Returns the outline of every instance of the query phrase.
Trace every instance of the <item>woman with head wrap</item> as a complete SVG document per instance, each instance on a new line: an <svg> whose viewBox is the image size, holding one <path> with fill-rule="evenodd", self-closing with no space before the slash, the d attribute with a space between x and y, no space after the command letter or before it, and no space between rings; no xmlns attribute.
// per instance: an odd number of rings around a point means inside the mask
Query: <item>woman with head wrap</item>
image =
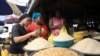
<svg viewBox="0 0 100 56"><path fill-rule="evenodd" d="M30 32L37 30L39 30L40 36L46 39L48 35L48 29L46 25L46 24L43 23L43 20L41 16L41 14L42 13L36 12L32 14L32 18L33 22L27 27L27 31Z"/></svg>
<svg viewBox="0 0 100 56"><path fill-rule="evenodd" d="M9 49L9 53L12 54L9 56L14 56L12 55L17 56L24 56L24 52L26 51L23 50L23 46L27 44L29 38L31 37L38 36L38 33L36 32L27 33L27 30L26 32L25 27L29 25L30 24L32 19L31 18L28 14L25 14L21 16L20 19L19 23L13 26L12 31L12 41L11 45Z"/></svg>
<svg viewBox="0 0 100 56"><path fill-rule="evenodd" d="M56 36L58 36L62 27L63 26L65 22L63 21L65 21L64 18L61 17L61 11L59 9L55 11L55 16L51 18L50 17L49 24L49 28L51 29L51 33L55 35Z"/></svg>

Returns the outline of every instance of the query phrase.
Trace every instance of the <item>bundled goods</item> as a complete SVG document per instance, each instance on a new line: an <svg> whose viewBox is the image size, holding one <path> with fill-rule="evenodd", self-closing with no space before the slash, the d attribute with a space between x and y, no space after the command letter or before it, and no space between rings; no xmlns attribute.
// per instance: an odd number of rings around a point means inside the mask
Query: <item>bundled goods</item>
<svg viewBox="0 0 100 56"><path fill-rule="evenodd" d="M51 47L53 47L53 44L50 43L46 40L41 37L39 37L33 40L24 47L24 49L29 50L39 50Z"/></svg>
<svg viewBox="0 0 100 56"><path fill-rule="evenodd" d="M33 56L80 56L75 52L66 48L54 47L53 48L49 48L44 50L42 50L34 54Z"/></svg>
<svg viewBox="0 0 100 56"><path fill-rule="evenodd" d="M74 49L83 53L90 54L100 54L100 42L96 40L90 38L86 38L82 40L77 43L70 48L73 49Z"/></svg>

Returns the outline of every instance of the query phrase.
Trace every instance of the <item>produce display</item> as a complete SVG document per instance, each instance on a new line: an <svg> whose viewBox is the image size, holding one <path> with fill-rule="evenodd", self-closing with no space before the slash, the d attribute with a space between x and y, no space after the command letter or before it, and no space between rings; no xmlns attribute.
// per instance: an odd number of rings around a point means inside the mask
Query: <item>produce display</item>
<svg viewBox="0 0 100 56"><path fill-rule="evenodd" d="M73 49L74 49L79 51L83 53L90 54L100 54L100 42L96 40L90 38L86 38L82 40L77 43L70 48Z"/></svg>
<svg viewBox="0 0 100 56"><path fill-rule="evenodd" d="M71 50L64 48L56 47L52 47L54 48L50 48L43 50L42 50L32 55L35 56L79 56L77 53Z"/></svg>
<svg viewBox="0 0 100 56"><path fill-rule="evenodd" d="M35 39L28 43L24 48L24 49L29 50L39 50L51 47L53 47L53 44L50 43L46 40L41 37L39 37Z"/></svg>

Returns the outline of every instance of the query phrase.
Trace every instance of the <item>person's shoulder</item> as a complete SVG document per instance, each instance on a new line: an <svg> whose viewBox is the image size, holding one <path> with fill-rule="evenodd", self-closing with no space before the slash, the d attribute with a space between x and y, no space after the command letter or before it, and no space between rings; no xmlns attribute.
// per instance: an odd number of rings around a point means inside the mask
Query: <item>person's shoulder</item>
<svg viewBox="0 0 100 56"><path fill-rule="evenodd" d="M13 27L17 27L21 26L17 23L18 24L13 25Z"/></svg>
<svg viewBox="0 0 100 56"><path fill-rule="evenodd" d="M19 29L19 24L15 24L14 26L13 24L12 31L14 31Z"/></svg>
<svg viewBox="0 0 100 56"><path fill-rule="evenodd" d="M34 28L35 28L35 24L33 23L32 23L28 25L27 28L27 29Z"/></svg>
<svg viewBox="0 0 100 56"><path fill-rule="evenodd" d="M17 24L13 25L13 27L14 29L19 28L20 28L20 24Z"/></svg>
<svg viewBox="0 0 100 56"><path fill-rule="evenodd" d="M44 27L47 27L47 25L45 24L41 25Z"/></svg>
<svg viewBox="0 0 100 56"><path fill-rule="evenodd" d="M27 26L31 27L29 26L34 26L36 24L32 23Z"/></svg>

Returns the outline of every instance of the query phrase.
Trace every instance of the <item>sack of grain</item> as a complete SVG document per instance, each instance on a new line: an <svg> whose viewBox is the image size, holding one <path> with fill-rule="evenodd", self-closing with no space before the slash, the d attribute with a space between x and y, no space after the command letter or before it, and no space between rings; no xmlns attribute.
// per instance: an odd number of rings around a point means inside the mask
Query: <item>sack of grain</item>
<svg viewBox="0 0 100 56"><path fill-rule="evenodd" d="M90 54L100 54L100 42L99 42L96 40L90 38L86 38L82 40L77 43L70 48L78 51L79 51L83 53Z"/></svg>
<svg viewBox="0 0 100 56"><path fill-rule="evenodd" d="M24 48L25 50L29 50L31 51L34 50L32 51L44 49L46 48L53 47L53 44L50 43L46 40L41 37L39 37L35 39L28 43Z"/></svg>
<svg viewBox="0 0 100 56"><path fill-rule="evenodd" d="M50 48L43 50L40 51L34 54L33 56L80 56L75 52L66 48L54 47L55 48Z"/></svg>

